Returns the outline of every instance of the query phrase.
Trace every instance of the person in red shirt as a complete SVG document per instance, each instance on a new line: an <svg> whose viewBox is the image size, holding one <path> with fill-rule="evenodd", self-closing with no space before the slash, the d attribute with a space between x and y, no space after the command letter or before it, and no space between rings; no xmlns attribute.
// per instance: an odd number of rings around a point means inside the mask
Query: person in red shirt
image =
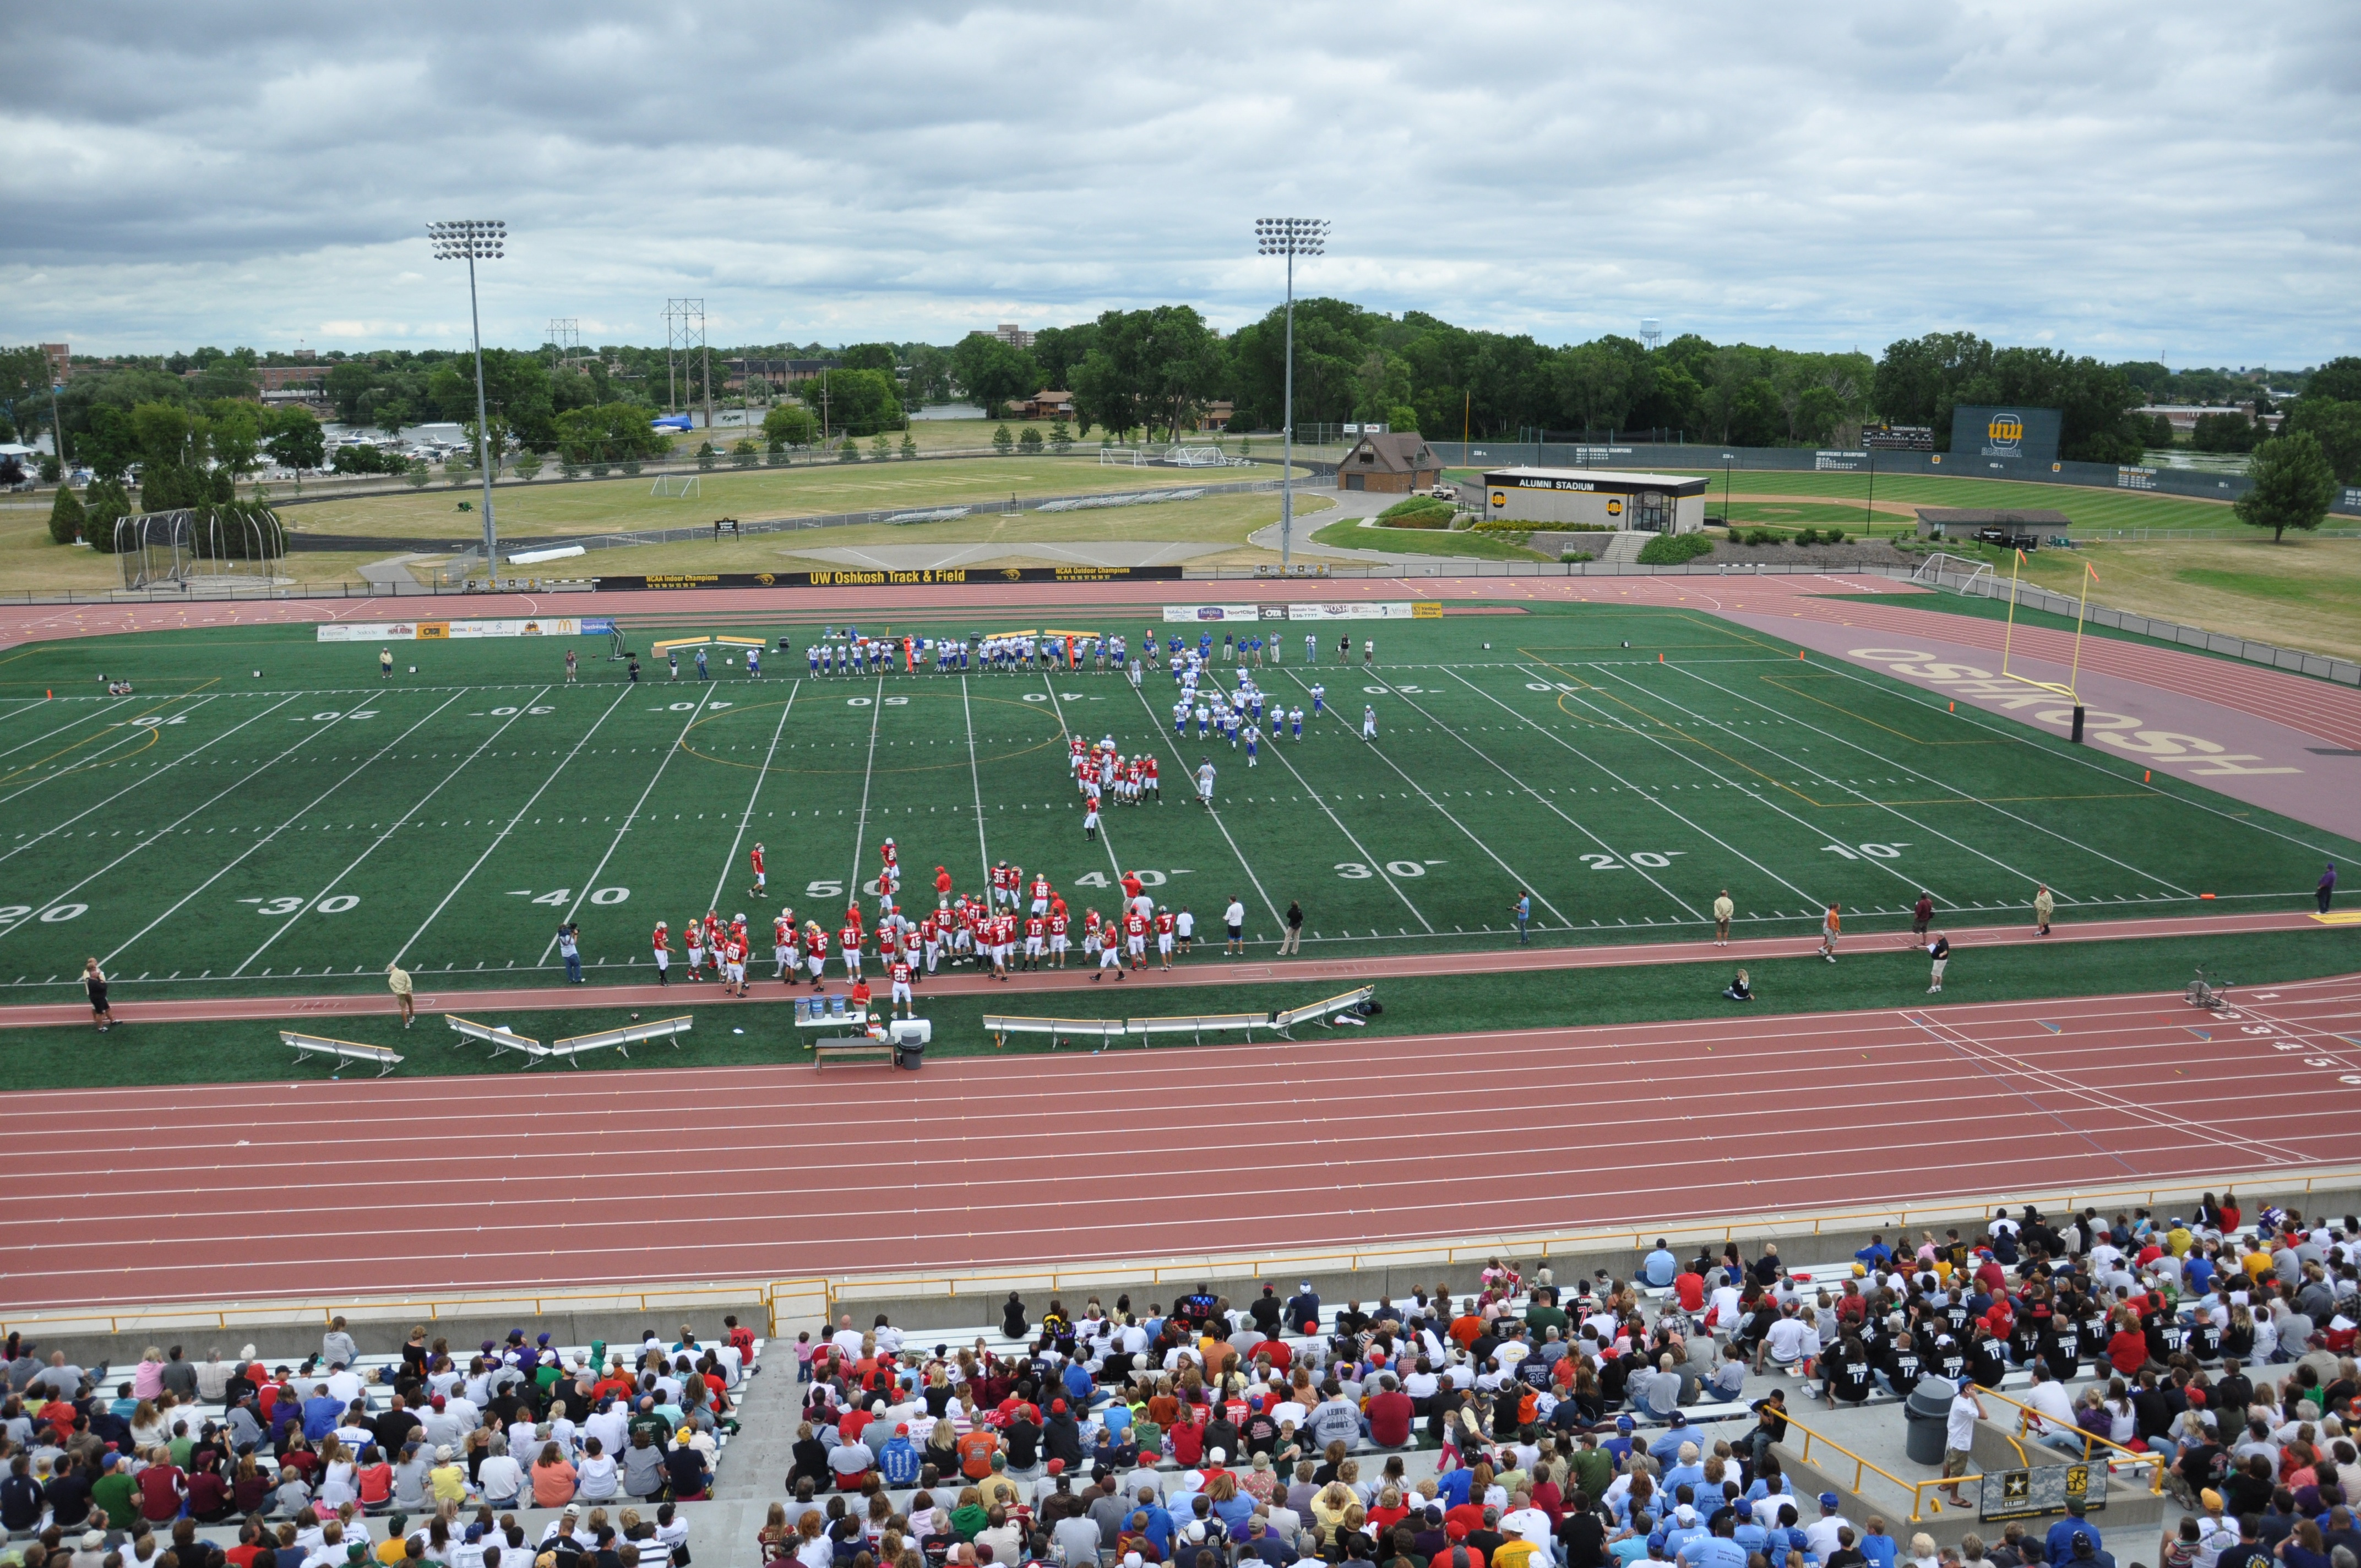
<svg viewBox="0 0 2361 1568"><path fill-rule="evenodd" d="M817 991L824 988L823 971L829 942L828 935L814 922L807 927L806 948L812 989Z"/></svg>
<svg viewBox="0 0 2361 1568"><path fill-rule="evenodd" d="M1025 924L1025 941L1023 967L1027 970L1039 970L1045 950L1048 922L1044 916L1037 914L1028 916Z"/></svg>
<svg viewBox="0 0 2361 1568"><path fill-rule="evenodd" d="M759 899L766 896L766 877L764 864L764 847L759 840L752 849L750 858L754 883L752 892L753 896Z"/></svg>
<svg viewBox="0 0 2361 1568"><path fill-rule="evenodd" d="M848 1002L848 1013L863 1016L867 1014L872 997L872 992L865 980L856 978L851 987Z"/></svg>
<svg viewBox="0 0 2361 1568"><path fill-rule="evenodd" d="M857 981L861 977L865 935L859 926L849 920L837 935L847 980Z"/></svg>
<svg viewBox="0 0 2361 1568"><path fill-rule="evenodd" d="M935 887L939 896L939 908L949 908L953 885L951 877L944 866L939 865L935 870Z"/></svg>
<svg viewBox="0 0 2361 1568"><path fill-rule="evenodd" d="M1055 905L1048 924L1049 955L1052 966L1061 970L1065 968L1069 944L1070 921L1061 900Z"/></svg>
<svg viewBox="0 0 2361 1568"><path fill-rule="evenodd" d="M1168 908L1159 908L1153 922L1162 970L1171 970L1174 941L1175 917Z"/></svg>
<svg viewBox="0 0 2361 1568"><path fill-rule="evenodd" d="M1702 1311L1706 1294L1703 1277L1692 1264L1676 1276L1673 1288L1676 1298L1685 1311L1694 1314Z"/></svg>
<svg viewBox="0 0 2361 1568"><path fill-rule="evenodd" d="M667 927L664 921L658 920L652 934L652 952L660 985L667 985L670 957L670 944Z"/></svg>
<svg viewBox="0 0 2361 1568"><path fill-rule="evenodd" d="M1392 1375L1387 1374L1380 1378L1381 1390L1370 1398L1365 1410L1369 1420L1371 1440L1382 1448L1400 1448L1409 1445L1414 1416L1412 1402L1409 1396L1401 1391Z"/></svg>
<svg viewBox="0 0 2361 1568"><path fill-rule="evenodd" d="M897 958L892 960L889 972L891 982L891 1003L897 1016L916 1016L912 987L913 969L906 958Z"/></svg>

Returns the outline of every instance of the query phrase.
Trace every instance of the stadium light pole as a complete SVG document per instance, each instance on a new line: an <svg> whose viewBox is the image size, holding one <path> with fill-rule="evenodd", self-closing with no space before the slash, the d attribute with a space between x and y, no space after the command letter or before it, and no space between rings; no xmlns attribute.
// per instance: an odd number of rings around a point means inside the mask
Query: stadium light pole
<svg viewBox="0 0 2361 1568"><path fill-rule="evenodd" d="M497 547L489 454L489 435L475 270L477 259L497 259L502 256L505 243L505 222L487 220L457 220L427 225L435 259L466 259L468 271L476 390L478 413L478 458L482 480L483 541L488 576L496 584L498 579Z"/></svg>
<svg viewBox="0 0 2361 1568"><path fill-rule="evenodd" d="M1286 258L1286 339L1284 384L1282 485L1282 575L1289 571L1291 561L1292 486L1291 444L1292 434L1292 275L1295 258L1323 256L1328 223L1324 220L1286 218L1257 220L1256 227L1258 253L1265 256L1279 255Z"/></svg>

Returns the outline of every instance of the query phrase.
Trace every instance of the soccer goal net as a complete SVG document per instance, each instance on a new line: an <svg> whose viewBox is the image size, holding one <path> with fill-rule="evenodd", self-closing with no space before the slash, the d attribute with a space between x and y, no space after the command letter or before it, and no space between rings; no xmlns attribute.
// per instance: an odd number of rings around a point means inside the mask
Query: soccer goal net
<svg viewBox="0 0 2361 1568"><path fill-rule="evenodd" d="M113 542L124 588L132 589L164 585L270 586L278 576L286 554L285 530L272 509L260 501L235 501L195 508L137 514L116 520Z"/></svg>
<svg viewBox="0 0 2361 1568"><path fill-rule="evenodd" d="M651 496L672 499L686 499L701 497L701 476L660 476L653 480Z"/></svg>

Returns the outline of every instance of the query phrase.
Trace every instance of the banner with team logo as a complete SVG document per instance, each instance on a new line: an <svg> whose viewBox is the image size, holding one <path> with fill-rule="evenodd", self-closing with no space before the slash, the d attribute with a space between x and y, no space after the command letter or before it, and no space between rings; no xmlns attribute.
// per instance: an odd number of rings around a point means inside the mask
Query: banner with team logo
<svg viewBox="0 0 2361 1568"><path fill-rule="evenodd" d="M1163 620L1168 622L1198 622L1277 620L1313 621L1439 618L1441 604L1430 601L1294 603L1257 605L1190 605L1163 607Z"/></svg>

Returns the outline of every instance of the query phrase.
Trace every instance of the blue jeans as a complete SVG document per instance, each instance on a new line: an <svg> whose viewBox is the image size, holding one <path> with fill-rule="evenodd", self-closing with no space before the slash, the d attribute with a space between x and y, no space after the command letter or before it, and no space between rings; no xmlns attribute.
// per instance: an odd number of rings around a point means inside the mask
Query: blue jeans
<svg viewBox="0 0 2361 1568"><path fill-rule="evenodd" d="M566 957L565 961L569 982L580 982L583 978L580 959L577 954L570 954Z"/></svg>

